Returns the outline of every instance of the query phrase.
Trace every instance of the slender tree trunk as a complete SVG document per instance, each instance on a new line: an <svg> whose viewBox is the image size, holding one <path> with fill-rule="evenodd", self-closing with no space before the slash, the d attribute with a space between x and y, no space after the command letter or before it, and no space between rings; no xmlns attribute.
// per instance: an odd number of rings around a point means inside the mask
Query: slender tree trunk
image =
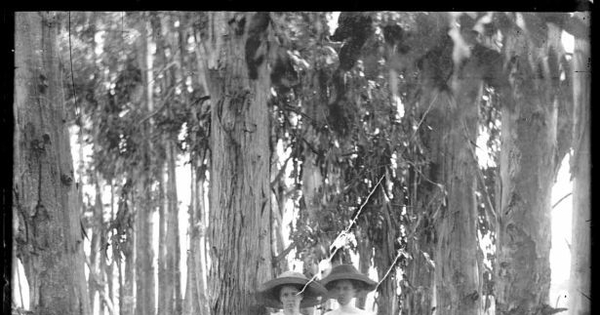
<svg viewBox="0 0 600 315"><path fill-rule="evenodd" d="M150 139L150 122L142 122L143 143L141 145L141 167L137 169L136 184L136 248L136 315L155 315L155 280L154 257L152 241L153 235L152 213L154 209L151 194L152 177L149 169L152 169L152 143ZM142 106L146 106L147 113L153 112L152 79L152 59L149 51L148 24L143 17L139 25L140 33L139 53L140 58L139 63L142 70L142 81L144 93L142 100Z"/></svg>
<svg viewBox="0 0 600 315"><path fill-rule="evenodd" d="M211 147L212 153L210 179L210 219L209 234L211 266L208 279L209 304L213 315L234 314L256 314L266 312L264 307L260 308L254 297L257 287L267 279L272 279L269 223L271 214L269 180L269 119L267 101L269 96L270 80L265 61L256 65L256 60L245 60L245 50L249 32L254 42L259 44L256 54L261 54L260 46L265 45L268 13L245 13L213 12L210 19L209 58L209 86L212 103L211 118ZM257 77L253 79L249 77L247 62L257 67ZM247 57L254 59L254 52Z"/></svg>
<svg viewBox="0 0 600 315"><path fill-rule="evenodd" d="M170 252L173 266L170 270L174 283L174 293L172 298L174 306L174 315L182 315L181 271L180 266L181 256L180 241L179 210L177 189L176 164L177 158L176 143L178 135L175 133L168 136L170 137L167 145L166 152L169 176L169 193L168 197L170 202L170 230L171 238L168 242L172 251ZM172 52L179 46L175 37L176 33L172 31L168 31L169 46ZM177 86L176 68L171 68L172 85ZM170 119L174 120L174 115L170 104L167 108L167 114ZM187 87L182 87L183 95L186 95ZM181 71L184 64L180 62L179 67ZM184 75L182 73L182 83L185 83ZM171 18L168 25L174 25ZM181 51L179 54L181 59L183 53Z"/></svg>
<svg viewBox="0 0 600 315"><path fill-rule="evenodd" d="M159 209L159 226L158 249L158 298L157 315L163 315L170 314L167 310L168 305L167 292L169 288L167 280L167 255L166 257L167 249L167 230L168 206L166 178L167 174L165 165L162 163L161 167L159 167L158 181L159 197L158 195Z"/></svg>
<svg viewBox="0 0 600 315"><path fill-rule="evenodd" d="M190 247L188 253L188 275L184 311L185 315L193 314L206 315L210 314L206 294L206 261L205 257L206 247L205 235L206 231L206 216L207 208L205 204L205 193L204 186L206 182L205 166L208 149L204 143L206 139L197 139L198 131L204 128L198 119L206 105L201 107L191 106L190 140L192 149L190 151L191 185L189 220L189 231ZM205 78L206 72L204 67L198 67L199 74L191 76L194 88L200 89L199 96L205 96L208 91ZM184 63L183 46L183 35L180 39L180 46L182 53L182 69L188 66ZM198 65L204 65L203 60L198 53L199 49L195 49Z"/></svg>
<svg viewBox="0 0 600 315"><path fill-rule="evenodd" d="M590 98L591 92L591 72L590 39L582 39L576 38L573 57L573 81L574 109L573 140L574 154L572 158L571 173L573 177L573 199L570 284L569 293L569 314L578 315L591 314L591 297L590 293L591 287L591 258L590 254L591 242L591 163L590 114L591 102ZM586 14L588 20L590 14Z"/></svg>
<svg viewBox="0 0 600 315"><path fill-rule="evenodd" d="M500 162L502 189L499 216L499 230L497 234L496 284L495 288L498 314L536 314L547 307L551 276L549 253L551 245L551 191L560 157L557 150L557 103L555 95L556 88L551 80L558 77L558 73L548 73L548 62L556 62L547 50L544 54L538 54L542 47L535 47L534 42L519 30L515 29L508 33L504 48L507 55L505 60L512 60L514 65L511 75L512 95L514 106L506 106L502 112L502 125ZM546 41L549 47L556 41L560 42L560 36L550 37Z"/></svg>
<svg viewBox="0 0 600 315"><path fill-rule="evenodd" d="M180 256L178 203L177 196L175 166L176 166L174 146L170 138L166 144L166 149L167 157L166 157L168 173L167 192L167 198L169 202L167 230L167 242L168 246L167 259L167 277L172 284L173 291L169 297L173 306L173 314L181 314L182 310L181 285Z"/></svg>
<svg viewBox="0 0 600 315"><path fill-rule="evenodd" d="M205 275L206 266L202 252L205 251L204 243L205 225L203 217L203 213L205 208L204 199L204 190L205 176L197 173L197 171L192 171L192 194L190 212L190 249L188 257L188 279L186 293L186 306L184 309L184 314L193 314L208 315L209 311L206 294ZM197 158L193 158L191 165L192 170L199 170Z"/></svg>
<svg viewBox="0 0 600 315"><path fill-rule="evenodd" d="M119 294L120 304L120 315L134 315L135 307L135 297L134 293L135 277L135 264L136 254L134 250L136 241L136 235L135 230L132 226L131 228L127 228L128 240L123 250L124 256L124 267L122 272L120 267L119 270L121 274Z"/></svg>
<svg viewBox="0 0 600 315"><path fill-rule="evenodd" d="M190 204L188 208L188 223L189 247L187 255L186 264L187 264L186 287L184 297L182 315L189 315L198 313L199 308L199 304L195 297L197 291L196 274L194 266L193 252L195 245L193 241L195 229L194 225L197 202L196 204L197 193L195 181L196 181L195 169L196 165L195 157L193 157L193 153L190 154L190 179L191 183L190 188Z"/></svg>
<svg viewBox="0 0 600 315"><path fill-rule="evenodd" d="M164 160L156 163L160 165L158 168L159 194L159 232L158 255L158 299L157 314L162 315L173 314L173 309L171 301L173 294L172 280L169 276L168 265L169 267L168 231L169 211L170 203L168 197L168 167ZM164 65L168 64L164 50L165 45L163 35L161 18L158 12L152 12L150 18L152 31L156 45L156 63ZM160 87L162 94L166 94L166 90L169 89L165 79L160 81ZM161 150L165 150L166 142L163 135L160 146Z"/></svg>
<svg viewBox="0 0 600 315"><path fill-rule="evenodd" d="M90 252L90 273L88 281L90 296L90 300L92 303L92 311L93 309L98 295L98 291L103 290L104 278L104 270L101 268L104 257L101 247L104 230L102 197L101 192L101 186L99 182L98 175L94 174L93 178L95 190L95 201L93 211L92 238ZM103 304L100 298L98 306L101 310Z"/></svg>
<svg viewBox="0 0 600 315"><path fill-rule="evenodd" d="M58 16L54 13L16 13L15 20L15 143L19 155L15 160L14 185L18 223L23 227L24 235L15 237L26 241L17 245L18 257L23 261L30 289L31 309L37 314L91 314L84 270L83 236L81 231L80 208L76 187L68 134L61 73L59 63L57 42Z"/></svg>
<svg viewBox="0 0 600 315"><path fill-rule="evenodd" d="M117 285L115 285L115 267L116 263L114 255L113 255L110 263L107 268L107 277L108 297L112 304L116 307L115 301L115 290L120 284L118 281L119 274L117 274ZM114 222L114 186L112 178L110 181L110 222ZM113 311L111 315L117 315L117 310L113 306ZM106 243L108 245L108 239Z"/></svg>

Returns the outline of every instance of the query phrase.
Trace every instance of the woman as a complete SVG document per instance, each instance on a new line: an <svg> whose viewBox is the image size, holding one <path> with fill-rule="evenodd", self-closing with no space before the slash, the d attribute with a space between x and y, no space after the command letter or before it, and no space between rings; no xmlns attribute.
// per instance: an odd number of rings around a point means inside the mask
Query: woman
<svg viewBox="0 0 600 315"><path fill-rule="evenodd" d="M324 314L327 315L345 315L350 314L357 315L369 315L371 313L354 306L355 298L375 289L378 284L367 276L360 273L353 265L344 264L333 267L329 274L320 281L326 287L329 292L329 297L336 299L340 307Z"/></svg>
<svg viewBox="0 0 600 315"><path fill-rule="evenodd" d="M304 308L316 305L320 303L320 297L328 292L322 285L315 281L311 281L301 273L292 271L288 271L283 273L276 278L262 284L258 291L258 299L265 304L265 306L284 310L278 314L293 315L300 315L300 308Z"/></svg>

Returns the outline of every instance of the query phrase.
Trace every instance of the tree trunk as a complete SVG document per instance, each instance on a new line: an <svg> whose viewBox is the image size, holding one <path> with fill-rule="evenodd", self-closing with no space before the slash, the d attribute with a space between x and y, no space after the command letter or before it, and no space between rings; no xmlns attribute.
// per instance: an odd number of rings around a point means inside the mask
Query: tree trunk
<svg viewBox="0 0 600 315"><path fill-rule="evenodd" d="M168 284L167 273L167 240L167 230L168 210L167 187L166 182L168 181L165 166L161 161L157 177L159 193L158 200L159 205L158 252L158 296L157 315L164 315L171 314L172 310L168 310L168 292L170 288Z"/></svg>
<svg viewBox="0 0 600 315"><path fill-rule="evenodd" d="M168 198L168 167L164 160L156 163L160 165L158 173L159 187L159 232L158 255L158 315L165 315L174 313L171 301L173 289L172 281L169 277L168 264L168 254L169 250L167 241L168 235L168 227L170 202ZM158 12L153 12L151 15L151 22L154 39L156 43L156 60L157 64L162 65L168 64L164 50L164 42L161 19ZM165 82L166 80L161 80L160 88L163 93L169 88ZM166 142L163 136L161 143L161 150L166 147Z"/></svg>
<svg viewBox="0 0 600 315"><path fill-rule="evenodd" d="M497 237L496 282L495 288L498 314L536 314L542 310L548 302L551 277L549 254L551 245L551 192L555 176L555 171L560 160L557 150L557 105L554 94L555 88L550 81L559 75L547 72L549 56L547 52L539 55L540 47L535 47L533 42L519 30L515 29L508 33L504 48L507 54L506 59L514 61L511 77L513 106L505 106L502 111L502 120L500 166L502 188ZM545 42L552 43L552 37Z"/></svg>
<svg viewBox="0 0 600 315"><path fill-rule="evenodd" d="M25 241L17 245L18 257L23 261L30 289L31 309L37 314L90 314L89 301L84 272L84 258L78 198L78 193L74 184L74 173L67 127L61 74L59 63L57 42L58 16L52 13L16 13L15 20L15 137L16 157L14 170L15 208L17 212L13 217L18 218L19 232L25 234L14 237Z"/></svg>
<svg viewBox="0 0 600 315"><path fill-rule="evenodd" d="M410 314L430 314L435 307L435 314L480 314L479 277L476 255L477 249L477 205L475 196L477 163L474 154L474 145L477 137L478 107L482 92L481 61L474 56L461 62L453 59L452 51L461 43L444 37L439 44L431 49L424 57L421 69L421 83L424 93L419 102L418 111L429 128L421 135L432 161L424 170L427 182L419 185L415 183L412 188L418 197L413 195L412 199L421 210L417 210L418 224L411 233L417 238L409 238L413 258L407 270L409 292L406 293L406 306ZM449 80L443 77L445 72L451 75ZM462 67L453 66L460 62Z"/></svg>
<svg viewBox="0 0 600 315"><path fill-rule="evenodd" d="M170 139L168 139L166 150L167 163L169 175L168 188L168 193L167 197L170 203L169 212L169 225L168 230L170 237L167 244L169 244L172 268L170 270L170 275L173 279L174 285L174 292L172 297L174 308L174 315L182 315L182 309L181 276L180 264L181 256L180 241L179 210L177 190L176 165L177 156L176 145L178 134L174 133L169 135ZM178 46L174 37L176 33L169 29L168 35L170 51L175 51ZM173 110L169 104L166 109L169 120L175 120ZM175 68L171 68L172 85L177 86ZM175 25L171 19L169 25ZM179 68L182 69L183 64L179 63ZM181 90L187 91L185 85ZM183 52L178 54L182 57ZM185 83L184 79L181 81Z"/></svg>
<svg viewBox="0 0 600 315"><path fill-rule="evenodd" d="M569 314L578 315L591 314L590 306L591 302L590 294L591 284L591 262L590 258L591 238L591 159L590 118L591 70L590 39L582 39L576 38L573 57L573 79L574 113L573 135L574 153L572 160L571 173L573 177L573 199L570 284L569 293ZM590 14L586 14L588 19Z"/></svg>
<svg viewBox="0 0 600 315"><path fill-rule="evenodd" d="M205 206L203 201L204 197L204 191L203 186L205 182L205 176L197 173L197 158L193 158L191 162L191 185L190 226L189 224L190 244L190 248L187 261L188 267L188 276L186 288L185 304L183 313L186 315L194 314L205 315L209 315L208 305L205 293L205 267L203 258L201 254L204 250L203 242L204 242L204 213Z"/></svg>
<svg viewBox="0 0 600 315"><path fill-rule="evenodd" d="M271 214L269 180L269 119L267 101L269 96L270 80L264 60L257 65L252 52L245 64L245 47L250 32L252 44L258 44L257 54L261 53L260 46L267 44L261 38L268 30L265 21L268 17L267 13L247 13L213 12L209 21L211 38L207 41L211 46L209 52L209 86L212 103L211 118L211 147L212 151L210 179L210 219L209 234L211 266L208 279L209 304L213 315L234 314L255 314L262 312L253 296L261 282L272 278L269 223ZM251 80L246 63L253 63L257 68L257 77Z"/></svg>
<svg viewBox="0 0 600 315"><path fill-rule="evenodd" d="M88 283L91 303L91 309L94 310L96 302L96 297L99 296L99 291L103 290L103 286L105 281L104 276L105 270L102 269L104 257L101 245L105 244L103 214L103 210L101 190L98 175L94 174L93 178L95 190L95 202L93 210L92 238L90 252L90 266ZM102 309L102 299L98 299L98 305L99 309Z"/></svg>
<svg viewBox="0 0 600 315"><path fill-rule="evenodd" d="M136 234L134 228L127 228L127 235L128 239L123 251L124 255L124 268L119 267L120 279L119 293L120 307L120 315L134 315L135 307L135 297L134 293L135 275L135 264L136 254L134 250L136 239Z"/></svg>
<svg viewBox="0 0 600 315"><path fill-rule="evenodd" d="M115 268L116 263L114 255L112 255L110 264L106 267L107 275L107 282L108 298L111 302L113 306L113 311L110 315L117 315L117 311L115 308L115 288L117 287L114 282L115 278ZM114 186L112 178L110 181L110 222L114 222ZM104 244L108 244L109 240L108 241ZM118 286L121 283L117 283Z"/></svg>
<svg viewBox="0 0 600 315"><path fill-rule="evenodd" d="M169 204L168 211L167 236L167 275L168 281L172 288L171 294L167 296L170 301L172 312L167 314L181 315L182 309L181 284L180 257L179 232L179 223L175 168L176 160L174 146L171 139L168 139L166 145L166 158L168 174L167 189L167 199Z"/></svg>
<svg viewBox="0 0 600 315"><path fill-rule="evenodd" d="M152 212L154 208L151 195L152 177L149 170L153 168L150 159L152 155L152 144L150 140L150 123L143 122L141 128L143 139L140 148L141 156L140 167L135 170L136 190L136 217L135 221L136 229L136 309L136 315L155 315L155 270L154 265ZM140 52L138 61L142 70L142 83L144 92L141 106L145 106L148 113L153 112L152 84L153 80L151 55L149 51L148 30L148 24L143 18L139 25L140 31L140 39L138 51Z"/></svg>
<svg viewBox="0 0 600 315"><path fill-rule="evenodd" d="M206 249L206 210L204 186L206 182L205 166L208 147L200 145L206 139L197 139L197 128L203 128L197 118L203 110L191 105L190 130L190 161L191 185L188 232L189 236L189 248L187 262L188 270L185 300L183 314L188 315L194 314L205 315L210 314L206 294L206 261L205 257ZM199 67L198 74L191 76L194 88L200 89L199 95L206 96L208 89L206 85L206 73L205 68ZM180 42L182 72L189 65L184 63L184 44L188 42L181 34L185 32L180 25ZM198 65L203 65L202 60L197 53ZM182 26L188 24L181 22Z"/></svg>
<svg viewBox="0 0 600 315"><path fill-rule="evenodd" d="M477 60L470 58L461 72L453 74L452 92L455 97L448 102L443 128L446 132L444 137L443 164L444 184L446 192L446 206L442 207L437 227L438 240L436 246L435 260L436 296L436 314L449 314L472 315L480 314L482 309L479 293L479 276L477 260L477 225L476 178L477 166L474 147L477 138L478 110L483 86L481 78L476 75L475 70Z"/></svg>

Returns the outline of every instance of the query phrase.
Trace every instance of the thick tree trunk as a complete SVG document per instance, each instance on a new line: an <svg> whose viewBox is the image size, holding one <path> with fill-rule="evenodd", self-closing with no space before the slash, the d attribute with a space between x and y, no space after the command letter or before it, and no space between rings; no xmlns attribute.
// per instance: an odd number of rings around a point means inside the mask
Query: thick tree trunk
<svg viewBox="0 0 600 315"><path fill-rule="evenodd" d="M419 111L424 116L423 120L431 129L421 136L433 160L425 171L429 175L426 183L414 188L423 200L419 203L424 211L419 213L419 224L413 232L418 238L411 243L413 258L408 269L409 289L406 300L410 314L429 314L434 307L436 314L481 314L477 257L477 207L475 195L477 164L475 160L473 144L477 137L478 109L483 83L481 75L481 61L474 57L465 60L461 67L453 67L452 51L459 44L445 38L425 56L422 66L422 88L425 92L419 102ZM440 72L452 73L451 80L445 81ZM433 266L431 258L434 258L435 271L430 270Z"/></svg>
<svg viewBox="0 0 600 315"><path fill-rule="evenodd" d="M574 153L572 160L571 173L573 177L573 200L571 254L571 266L569 296L569 314L578 315L591 314L590 306L591 302L590 294L591 284L591 258L590 254L591 244L591 163L590 114L591 102L590 98L591 90L591 72L590 39L582 39L576 38L573 57L573 81L574 107L573 141Z"/></svg>
<svg viewBox="0 0 600 315"><path fill-rule="evenodd" d="M15 205L17 212L14 216L19 226L16 237L18 256L24 264L30 291L30 308L37 314L90 314L89 299L84 272L84 258L78 198L76 187L68 134L61 73L59 63L57 42L58 16L52 13L16 13L15 20L15 147L19 155L15 159L14 175Z"/></svg>
<svg viewBox="0 0 600 315"><path fill-rule="evenodd" d="M245 58L245 45L249 33L255 36L252 40L261 41L262 33L269 31L256 26L263 25L266 13L245 13L213 12L209 21L211 38L206 42L211 43L208 68L210 75L209 86L212 103L211 118L211 127L210 218L209 234L211 266L208 279L209 304L213 315L234 314L256 314L260 312L253 294L261 283L271 278L270 221L269 156L269 119L267 101L269 96L270 82L265 61L257 65L257 80L250 79ZM246 61L256 63L255 59ZM258 45L267 45L264 41ZM253 53L248 57L254 59ZM256 53L261 53L260 47Z"/></svg>
<svg viewBox="0 0 600 315"><path fill-rule="evenodd" d="M450 101L444 126L446 130L443 155L444 184L446 192L446 207L442 208L437 229L438 240L436 246L435 262L436 292L436 314L480 314L482 309L479 294L479 275L476 255L478 247L477 236L476 167L473 143L477 142L478 108L482 90L482 80L476 77L472 71L473 60L469 60L462 73L454 74L457 85L453 88L454 100Z"/></svg>
<svg viewBox="0 0 600 315"><path fill-rule="evenodd" d="M549 255L551 244L551 192L559 159L557 149L557 104L555 98L555 89L551 81L557 74L548 72L548 62L556 62L550 58L546 58L539 54L540 47L535 47L530 39L526 38L522 31L514 29L508 36L504 48L507 54L506 60L513 60L516 66L512 70L511 77L512 97L515 106L504 106L502 113L502 125L500 163L502 188L497 237L496 282L495 288L498 314L536 314L547 306L551 276Z"/></svg>

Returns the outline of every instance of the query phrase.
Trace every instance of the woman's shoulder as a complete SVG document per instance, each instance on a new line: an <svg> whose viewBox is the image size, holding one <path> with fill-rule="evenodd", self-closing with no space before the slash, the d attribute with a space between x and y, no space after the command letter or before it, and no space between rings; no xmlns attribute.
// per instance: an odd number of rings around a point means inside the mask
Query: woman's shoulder
<svg viewBox="0 0 600 315"><path fill-rule="evenodd" d="M351 312L346 312L342 311L339 309L337 309L324 313L324 315L375 315L375 313L364 310L358 308L354 308Z"/></svg>

